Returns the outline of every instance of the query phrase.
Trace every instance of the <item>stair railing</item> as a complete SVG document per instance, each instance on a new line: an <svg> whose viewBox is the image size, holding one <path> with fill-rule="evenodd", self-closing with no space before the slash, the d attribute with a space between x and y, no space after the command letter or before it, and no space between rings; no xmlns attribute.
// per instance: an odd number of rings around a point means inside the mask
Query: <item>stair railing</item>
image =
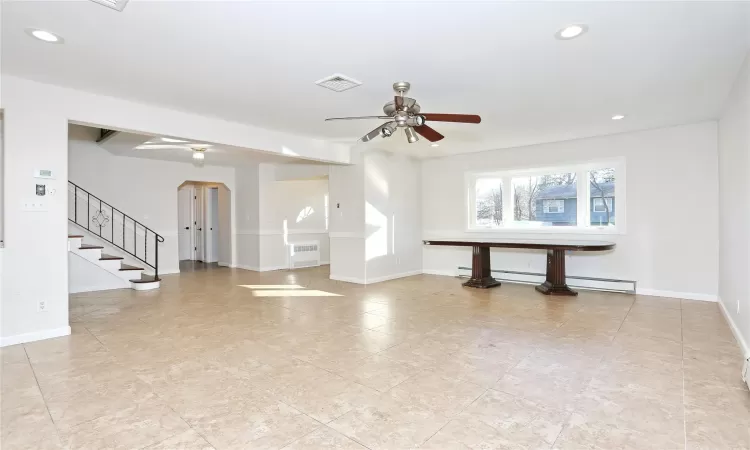
<svg viewBox="0 0 750 450"><path fill-rule="evenodd" d="M154 280L159 281L158 272L159 244L165 241L163 237L135 219L72 182L68 181L69 193L73 194L72 207L68 219L72 222L125 252L150 267L154 270ZM141 255L138 251L141 247L144 249ZM149 254L149 246L153 248ZM114 223L120 218L119 224Z"/></svg>

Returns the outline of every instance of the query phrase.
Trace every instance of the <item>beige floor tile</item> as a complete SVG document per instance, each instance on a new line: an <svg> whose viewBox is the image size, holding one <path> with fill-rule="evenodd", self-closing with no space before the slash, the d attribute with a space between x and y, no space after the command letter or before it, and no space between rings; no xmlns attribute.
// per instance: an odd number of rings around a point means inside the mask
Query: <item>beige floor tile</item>
<svg viewBox="0 0 750 450"><path fill-rule="evenodd" d="M321 424L297 410L281 402L273 402L268 404L256 405L247 405L234 409L230 412L216 415L209 414L197 419L188 420L192 428L201 434L215 447L219 449L225 448L277 449L289 444L318 428Z"/></svg>
<svg viewBox="0 0 750 450"><path fill-rule="evenodd" d="M411 366L391 360L382 355L374 355L364 359L353 361L335 371L340 376L381 392L384 392L401 383L420 372Z"/></svg>
<svg viewBox="0 0 750 450"><path fill-rule="evenodd" d="M579 449L593 449L644 450L648 449L661 450L672 450L685 449L684 439L677 441L670 439L670 437L659 434L650 434L628 429L621 426L598 422L579 414L574 414L561 433L554 445L554 449L568 450Z"/></svg>
<svg viewBox="0 0 750 450"><path fill-rule="evenodd" d="M396 400L406 404L410 404L447 417L454 417L475 400L485 391L485 387L457 379L444 377L429 370L418 374L391 389L387 394Z"/></svg>
<svg viewBox="0 0 750 450"><path fill-rule="evenodd" d="M514 436L524 436L525 441L530 439L530 445L544 444L548 447L555 441L570 413L552 408L546 407L528 400L490 389L466 409L462 415L476 419L500 431L502 435L510 442L514 442Z"/></svg>
<svg viewBox="0 0 750 450"><path fill-rule="evenodd" d="M522 448L527 449L548 449L550 444L540 441L538 437L517 432L511 437L477 419L470 417L461 416L452 420L419 448L433 450L466 450Z"/></svg>
<svg viewBox="0 0 750 450"><path fill-rule="evenodd" d="M0 445L4 449L38 449L42 450L63 449L64 445L60 438L47 410L43 403L34 402L30 404L12 409L4 409L0 414Z"/></svg>
<svg viewBox="0 0 750 450"><path fill-rule="evenodd" d="M687 408L686 413L686 436L687 442L686 449L750 449L750 419L744 416L728 415L718 415L701 410Z"/></svg>
<svg viewBox="0 0 750 450"><path fill-rule="evenodd" d="M367 450L365 447L329 427L322 427L301 438L284 448L284 450L300 450L321 449L344 450Z"/></svg>
<svg viewBox="0 0 750 450"><path fill-rule="evenodd" d="M689 448L747 448L750 395L739 379L742 354L716 303L581 291L576 298L551 298L536 293L530 286L508 284L492 290L468 289L451 277L419 276L363 286L329 280L326 267L259 273L230 268L165 276L160 290L138 293L128 289L70 296L71 336L0 349L3 448L59 448L69 441L78 447L227 448L336 448L409 448L424 444L432 448L545 448L553 444L560 448L684 448L686 435ZM246 285L295 284L339 295L335 297L256 297Z"/></svg>
<svg viewBox="0 0 750 450"><path fill-rule="evenodd" d="M385 396L376 402L363 404L339 418L329 424L334 429L372 450L412 448L419 446L447 423L448 419L440 415L412 404L405 404Z"/></svg>
<svg viewBox="0 0 750 450"><path fill-rule="evenodd" d="M326 373L325 375L303 379L290 384L279 392L278 397L285 403L315 419L323 423L327 423L346 413L361 403L375 400L381 395L378 391L346 379L332 373Z"/></svg>
<svg viewBox="0 0 750 450"><path fill-rule="evenodd" d="M191 429L184 432L170 437L164 440L147 447L143 450L216 450L207 441L194 430Z"/></svg>
<svg viewBox="0 0 750 450"><path fill-rule="evenodd" d="M147 401L118 411L112 412L72 427L62 433L62 438L71 449L103 448L120 449L140 448L159 442L176 434L188 431L189 427L184 421L167 406L157 401Z"/></svg>

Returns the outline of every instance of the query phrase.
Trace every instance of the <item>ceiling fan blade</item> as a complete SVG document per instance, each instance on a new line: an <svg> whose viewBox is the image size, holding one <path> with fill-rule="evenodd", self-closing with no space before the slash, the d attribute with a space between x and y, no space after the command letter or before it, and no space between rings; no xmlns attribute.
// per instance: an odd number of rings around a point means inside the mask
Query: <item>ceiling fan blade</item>
<svg viewBox="0 0 750 450"><path fill-rule="evenodd" d="M393 119L389 116L356 116L352 117L342 117L330 118L326 118L325 121L344 120L348 120L369 119L375 119L388 120Z"/></svg>
<svg viewBox="0 0 750 450"><path fill-rule="evenodd" d="M455 114L447 114L425 113L420 113L426 120L431 121L451 122L462 123L470 123L477 124L481 122L481 117L477 115Z"/></svg>
<svg viewBox="0 0 750 450"><path fill-rule="evenodd" d="M413 127L416 132L431 142L436 142L442 140L444 136L432 128L426 125L421 126Z"/></svg>

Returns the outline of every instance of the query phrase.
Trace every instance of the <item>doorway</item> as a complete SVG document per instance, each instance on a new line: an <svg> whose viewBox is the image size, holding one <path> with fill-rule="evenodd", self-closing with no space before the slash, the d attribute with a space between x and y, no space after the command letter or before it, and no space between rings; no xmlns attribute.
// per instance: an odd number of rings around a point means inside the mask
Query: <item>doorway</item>
<svg viewBox="0 0 750 450"><path fill-rule="evenodd" d="M178 187L178 235L179 255L181 271L186 270L199 270L210 266L227 265L231 258L231 234L230 230L231 216L230 191L222 183L186 182Z"/></svg>

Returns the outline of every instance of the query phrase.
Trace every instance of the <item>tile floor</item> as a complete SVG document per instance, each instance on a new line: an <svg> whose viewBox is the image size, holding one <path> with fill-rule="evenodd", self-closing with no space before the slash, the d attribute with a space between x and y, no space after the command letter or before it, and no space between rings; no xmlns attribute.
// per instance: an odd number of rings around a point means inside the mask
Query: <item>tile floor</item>
<svg viewBox="0 0 750 450"><path fill-rule="evenodd" d="M226 269L166 276L160 290L148 292L120 290L70 296L71 336L2 349L2 433L0 445L3 449L278 449L403 449L416 447L434 449L554 448L565 449L750 449L750 394L740 380L741 352L715 303L586 292L575 298L552 298L539 295L530 286L506 284L489 292L464 288L450 277L417 276L365 287L328 280L327 268L263 273Z"/></svg>

